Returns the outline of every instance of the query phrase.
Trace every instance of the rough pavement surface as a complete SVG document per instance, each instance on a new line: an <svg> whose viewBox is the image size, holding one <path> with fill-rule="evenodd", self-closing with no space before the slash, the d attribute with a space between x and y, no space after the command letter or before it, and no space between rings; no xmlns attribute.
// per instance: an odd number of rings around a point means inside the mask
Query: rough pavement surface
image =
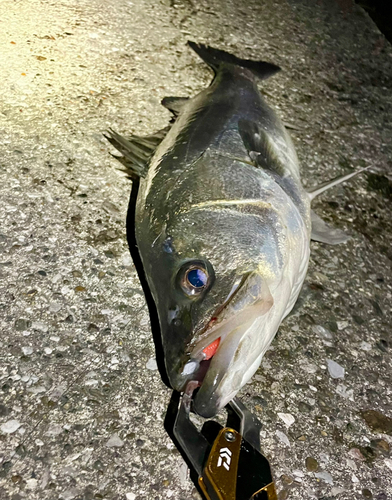
<svg viewBox="0 0 392 500"><path fill-rule="evenodd" d="M313 243L310 268L304 289L294 313L286 319L252 382L241 391L241 399L263 421L262 446L273 467L280 499L392 499L391 314L392 211L391 207L392 49L365 13L349 1L279 0L216 1L140 0L32 0L28 2L3 0L0 5L1 98L0 113L0 214L0 327L0 499L40 499L199 499L183 461L163 429L163 420L171 392L162 383L154 361L155 353L144 297L126 244L125 221L130 185L120 172L101 133L110 126L121 132L150 133L166 125L170 115L158 102L166 95L192 96L209 83L212 73L184 44L188 38L232 51L240 57L263 58L279 65L285 70L262 86L262 92L290 126L303 169L304 185L311 186L355 168L371 165L373 171L325 194L314 204L319 215L353 235L348 243L335 248Z"/></svg>

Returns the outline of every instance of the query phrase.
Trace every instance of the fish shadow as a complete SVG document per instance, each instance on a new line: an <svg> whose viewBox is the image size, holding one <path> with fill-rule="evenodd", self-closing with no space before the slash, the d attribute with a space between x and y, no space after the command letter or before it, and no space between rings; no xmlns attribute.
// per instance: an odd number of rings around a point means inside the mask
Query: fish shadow
<svg viewBox="0 0 392 500"><path fill-rule="evenodd" d="M127 239L130 252L132 258L141 284L146 301L149 313L151 329L155 347L156 360L159 372L162 380L167 387L171 388L168 376L165 368L163 348L157 310L145 276L141 258L137 246L135 230L135 221L136 201L139 189L139 179L133 179L132 186L127 215L126 224Z"/></svg>

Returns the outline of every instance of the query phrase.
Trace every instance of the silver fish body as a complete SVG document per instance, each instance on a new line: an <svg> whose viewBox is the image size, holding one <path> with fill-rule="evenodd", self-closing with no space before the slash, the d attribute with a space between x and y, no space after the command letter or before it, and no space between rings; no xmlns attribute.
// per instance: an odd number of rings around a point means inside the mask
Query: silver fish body
<svg viewBox="0 0 392 500"><path fill-rule="evenodd" d="M284 125L259 92L256 79L266 79L280 69L273 64L240 59L225 52L189 42L191 46L216 73L212 84L193 98L166 98L161 102L175 114L174 125L151 136L124 138L112 130L106 138L124 155L119 157L130 177L140 179L134 216L135 239L146 279L158 313L166 369L171 386L181 392L192 379L201 384L194 400L194 409L205 418L213 416L234 397L255 372L284 318L294 306L304 281L308 265L311 239L332 244L344 243L348 238L340 229L332 229L310 209L310 200L330 187L345 181L361 171L352 172L306 192L301 183L297 155Z"/></svg>
<svg viewBox="0 0 392 500"><path fill-rule="evenodd" d="M172 387L181 390L202 371L201 387L195 399L195 411L206 417L212 416L229 401L256 371L281 322L294 305L305 277L309 258L310 224L310 201L301 184L297 157L290 139L282 123L260 94L253 73L245 68L227 64L220 67L211 86L184 104L174 124L152 157L146 177L140 181L135 220L136 238L148 283L158 310L167 371ZM196 264L206 269L211 281L206 290L196 296L185 293L180 283L184 270ZM218 337L221 343L210 361L203 361L203 349Z"/></svg>

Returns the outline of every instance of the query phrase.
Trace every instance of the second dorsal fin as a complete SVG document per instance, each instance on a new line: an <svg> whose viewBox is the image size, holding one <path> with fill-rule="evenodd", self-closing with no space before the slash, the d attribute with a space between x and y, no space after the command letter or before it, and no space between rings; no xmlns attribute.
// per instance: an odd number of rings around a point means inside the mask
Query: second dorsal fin
<svg viewBox="0 0 392 500"><path fill-rule="evenodd" d="M123 171L126 172L131 179L137 177L145 177L147 173L149 161L158 146L162 141L171 127L169 126L158 131L154 134L145 137L134 135L127 138L110 129L104 136L123 156L112 155L126 167Z"/></svg>

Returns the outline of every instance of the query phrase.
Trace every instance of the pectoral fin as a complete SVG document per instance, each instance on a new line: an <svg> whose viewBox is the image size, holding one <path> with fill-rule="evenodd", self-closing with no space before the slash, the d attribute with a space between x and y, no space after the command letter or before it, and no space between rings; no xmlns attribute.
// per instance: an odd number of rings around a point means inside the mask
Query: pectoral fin
<svg viewBox="0 0 392 500"><path fill-rule="evenodd" d="M130 178L146 177L149 161L158 146L166 135L170 128L170 126L158 131L152 135L144 137L133 135L128 138L122 136L113 130L110 129L104 136L122 155L122 156L111 155L123 164L125 168L123 171L127 173Z"/></svg>
<svg viewBox="0 0 392 500"><path fill-rule="evenodd" d="M238 128L245 147L252 162L258 168L269 170L283 177L285 173L285 167L282 162L277 150L269 135L264 130L259 127L257 123L246 119L241 119L238 123Z"/></svg>
<svg viewBox="0 0 392 500"><path fill-rule="evenodd" d="M330 227L327 223L312 210L311 211L311 222L312 226L311 237L312 240L333 245L343 243L350 239L350 236L346 235L344 232L339 229L334 228Z"/></svg>

